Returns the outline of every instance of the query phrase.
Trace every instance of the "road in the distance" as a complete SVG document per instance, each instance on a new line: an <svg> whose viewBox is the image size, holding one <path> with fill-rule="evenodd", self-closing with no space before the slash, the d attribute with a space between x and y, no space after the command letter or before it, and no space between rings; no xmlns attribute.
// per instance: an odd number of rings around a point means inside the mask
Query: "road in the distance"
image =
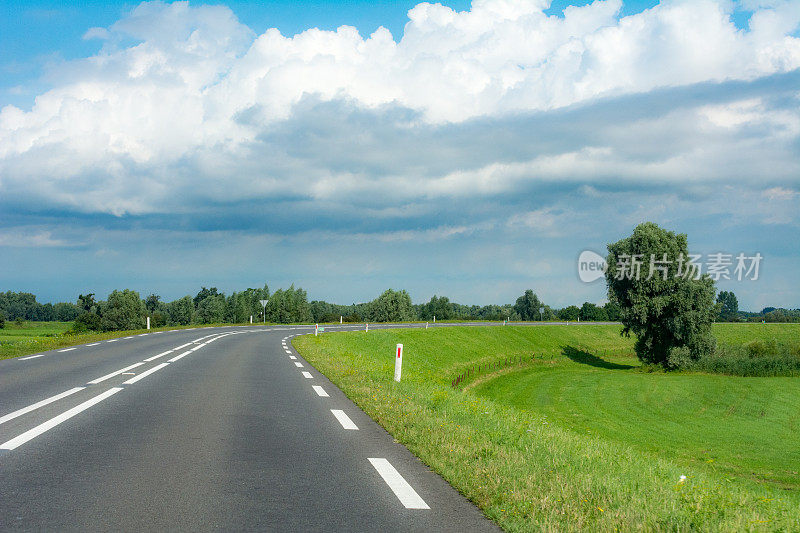
<svg viewBox="0 0 800 533"><path fill-rule="evenodd" d="M489 531L497 529L471 504L400 445L291 348L291 336L312 332L314 327L268 326L247 328L210 328L154 333L25 357L0 361L0 529L79 531L95 530L439 531Z"/></svg>

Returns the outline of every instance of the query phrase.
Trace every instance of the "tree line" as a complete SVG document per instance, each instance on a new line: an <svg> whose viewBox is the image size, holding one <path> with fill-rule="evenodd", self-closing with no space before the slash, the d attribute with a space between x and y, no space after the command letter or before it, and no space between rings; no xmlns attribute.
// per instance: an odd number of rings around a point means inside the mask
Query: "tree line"
<svg viewBox="0 0 800 533"><path fill-rule="evenodd" d="M413 304L408 291L389 289L370 302L341 305L320 300L308 301L306 290L293 286L271 292L267 284L260 288L251 288L227 295L214 287L204 287L194 296L188 295L169 302L162 301L158 294L150 294L143 299L137 291L127 289L111 291L106 300L98 300L94 293L80 294L75 303L40 304L32 293L0 292L0 319L42 321L74 321L73 332L127 330L144 328L148 316L152 327L221 323L248 323L252 319L256 322L287 323L310 322L379 322L451 320L492 320L496 321L571 320L594 321L616 320L620 311L613 305L597 306L586 301L581 307L572 306L557 310L543 303L530 288L512 304L479 306L458 304L443 296L433 296L427 303ZM262 299L267 301L266 309L261 304Z"/></svg>
<svg viewBox="0 0 800 533"><path fill-rule="evenodd" d="M556 309L540 300L532 289L528 289L512 304L477 306L451 302L448 297L435 295L426 303L413 304L407 291L389 289L370 302L342 305L319 300L309 301L305 290L292 286L271 293L266 283L263 288L251 288L226 295L215 287L203 288L194 296L189 295L166 303L155 293L141 299L139 292L127 289L112 291L106 300L97 300L94 293L80 294L76 302L38 303L34 294L22 292L0 292L0 328L5 320L53 321L74 322L73 332L123 330L144 328L149 315L152 327L221 323L249 323L251 315L258 322L264 321L264 311L259 300L267 300L266 321L273 323L332 322L371 322L451 320L571 321L592 322L621 320L620 305L613 301L600 306L586 301L580 306L572 305ZM766 308L759 313L739 312L735 294L723 290L717 297L717 319L721 321L800 322L800 310Z"/></svg>

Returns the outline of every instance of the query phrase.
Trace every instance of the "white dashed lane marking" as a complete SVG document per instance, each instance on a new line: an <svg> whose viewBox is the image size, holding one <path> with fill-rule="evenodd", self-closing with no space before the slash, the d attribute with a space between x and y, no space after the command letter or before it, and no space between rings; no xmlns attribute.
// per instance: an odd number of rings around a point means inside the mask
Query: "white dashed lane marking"
<svg viewBox="0 0 800 533"><path fill-rule="evenodd" d="M314 385L312 387L317 394L318 396L323 397L329 397L329 396L322 386Z"/></svg>
<svg viewBox="0 0 800 533"><path fill-rule="evenodd" d="M303 368L303 364L299 362L295 361L295 366L299 368Z"/></svg>
<svg viewBox="0 0 800 533"><path fill-rule="evenodd" d="M313 378L312 374L310 372L304 371L303 370L302 375L305 377L303 378L309 379Z"/></svg>
<svg viewBox="0 0 800 533"><path fill-rule="evenodd" d="M135 383L140 380L161 369L170 364L168 363L162 363L124 382L123 381L123 385L129 385Z"/></svg>
<svg viewBox="0 0 800 533"><path fill-rule="evenodd" d="M0 417L0 424L18 417L39 408L61 399L84 389L86 387L76 387L74 388L59 394L38 402L26 407Z"/></svg>
<svg viewBox="0 0 800 533"><path fill-rule="evenodd" d="M20 435L0 445L0 449L12 450L65 421L94 405L100 402L123 389L118 387L114 387L105 392L98 395L47 421Z"/></svg>
<svg viewBox="0 0 800 533"><path fill-rule="evenodd" d="M146 359L144 359L144 361L149 362L166 355L171 353L175 350L169 350L164 352Z"/></svg>
<svg viewBox="0 0 800 533"><path fill-rule="evenodd" d="M355 423L351 420L343 410L331 409L332 414L335 416L344 429L351 430L359 430Z"/></svg>
<svg viewBox="0 0 800 533"><path fill-rule="evenodd" d="M144 365L143 361L124 368L88 382L89 385L97 384L101 382L128 371L134 368Z"/></svg>
<svg viewBox="0 0 800 533"><path fill-rule="evenodd" d="M391 464L386 458L367 458L407 510L408 509L431 509L420 496L402 476Z"/></svg>

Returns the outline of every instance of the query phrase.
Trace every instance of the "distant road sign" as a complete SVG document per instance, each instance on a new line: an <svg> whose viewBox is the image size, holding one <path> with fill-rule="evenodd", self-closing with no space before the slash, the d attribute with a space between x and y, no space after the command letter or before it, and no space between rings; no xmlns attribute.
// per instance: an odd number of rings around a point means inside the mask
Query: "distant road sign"
<svg viewBox="0 0 800 533"><path fill-rule="evenodd" d="M261 303L262 307L266 307L266 306L268 302L268 300L260 300L260 305Z"/></svg>

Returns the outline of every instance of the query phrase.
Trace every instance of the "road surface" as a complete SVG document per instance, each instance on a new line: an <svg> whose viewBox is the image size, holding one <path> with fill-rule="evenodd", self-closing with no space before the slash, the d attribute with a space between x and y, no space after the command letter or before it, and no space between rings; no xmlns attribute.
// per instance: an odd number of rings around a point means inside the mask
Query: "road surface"
<svg viewBox="0 0 800 533"><path fill-rule="evenodd" d="M391 531L493 531L497 529L481 512L400 445L291 348L291 337L312 332L314 327L270 326L208 328L152 333L0 361L0 530L128 530Z"/></svg>

